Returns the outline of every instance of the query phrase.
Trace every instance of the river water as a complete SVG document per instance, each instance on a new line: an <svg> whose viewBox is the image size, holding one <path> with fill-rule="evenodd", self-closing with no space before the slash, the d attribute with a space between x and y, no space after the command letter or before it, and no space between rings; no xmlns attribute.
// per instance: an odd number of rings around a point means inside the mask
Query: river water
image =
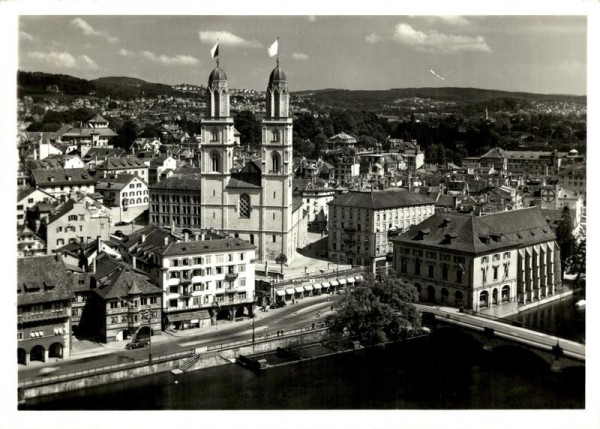
<svg viewBox="0 0 600 429"><path fill-rule="evenodd" d="M236 365L230 365L193 372L177 376L166 373L108 385L29 400L23 409L66 410L139 410L143 409L198 410L247 410L388 409L568 409L585 407L585 372L583 368L567 369L560 373L552 372L532 354L515 348L504 354L483 351L479 345L465 335L438 335L434 332L430 337L385 347L372 348L272 369L257 374ZM565 318L553 326L568 331L578 338L585 332L585 311L574 307L574 297L518 315L519 320L530 325L541 323L548 327L548 320L560 315Z"/></svg>

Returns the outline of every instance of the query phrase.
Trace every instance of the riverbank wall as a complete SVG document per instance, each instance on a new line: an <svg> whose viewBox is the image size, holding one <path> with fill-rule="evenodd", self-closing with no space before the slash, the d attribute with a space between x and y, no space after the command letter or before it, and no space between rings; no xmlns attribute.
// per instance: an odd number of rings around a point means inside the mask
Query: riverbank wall
<svg viewBox="0 0 600 429"><path fill-rule="evenodd" d="M198 355L197 361L186 372L193 371L233 363L240 354L253 354L273 351L280 347L289 347L322 340L328 329L323 327L315 329L302 329L283 334L278 337L263 339L251 342L251 340L208 347L202 347L175 354L155 357L151 363L147 360L117 365L69 374L32 380L18 385L19 397L25 400L36 397L61 393L150 375L167 372L177 369L195 355Z"/></svg>

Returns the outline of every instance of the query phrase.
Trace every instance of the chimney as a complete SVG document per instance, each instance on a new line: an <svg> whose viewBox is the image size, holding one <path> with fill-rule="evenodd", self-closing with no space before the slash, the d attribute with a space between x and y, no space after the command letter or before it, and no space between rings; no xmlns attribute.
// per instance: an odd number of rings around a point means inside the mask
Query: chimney
<svg viewBox="0 0 600 429"><path fill-rule="evenodd" d="M189 240L189 234L186 230L186 232L184 232L184 242L188 242Z"/></svg>
<svg viewBox="0 0 600 429"><path fill-rule="evenodd" d="M97 262L96 261L97 257L94 257L92 263L92 267L93 273L96 273L97 265L96 266Z"/></svg>
<svg viewBox="0 0 600 429"><path fill-rule="evenodd" d="M62 251L58 250L57 249L55 256L55 260L58 262L62 262Z"/></svg>
<svg viewBox="0 0 600 429"><path fill-rule="evenodd" d="M171 234L174 234L175 228L175 222L174 220L171 222L170 229Z"/></svg>
<svg viewBox="0 0 600 429"><path fill-rule="evenodd" d="M169 243L169 237L167 236L165 236L164 240L164 244L166 247Z"/></svg>
<svg viewBox="0 0 600 429"><path fill-rule="evenodd" d="M101 252L102 248L102 239L99 235L97 238L97 254L99 254Z"/></svg>
<svg viewBox="0 0 600 429"><path fill-rule="evenodd" d="M137 268L136 265L137 260L135 256L132 256L132 266L135 270Z"/></svg>
<svg viewBox="0 0 600 429"><path fill-rule="evenodd" d="M146 238L146 234L142 233L141 236L141 243L144 243Z"/></svg>

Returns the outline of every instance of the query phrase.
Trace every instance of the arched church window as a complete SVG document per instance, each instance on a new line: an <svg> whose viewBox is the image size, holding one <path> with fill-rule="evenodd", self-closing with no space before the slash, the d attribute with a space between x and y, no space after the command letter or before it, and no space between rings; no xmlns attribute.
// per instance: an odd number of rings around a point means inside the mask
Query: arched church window
<svg viewBox="0 0 600 429"><path fill-rule="evenodd" d="M250 200L250 196L247 194L242 194L241 196L240 194L239 209L240 217L243 218L250 218L251 207Z"/></svg>
<svg viewBox="0 0 600 429"><path fill-rule="evenodd" d="M281 168L281 157L279 153L278 152L274 152L271 157L272 165L272 171L276 173L279 173Z"/></svg>
<svg viewBox="0 0 600 429"><path fill-rule="evenodd" d="M274 130L272 133L272 137L271 141L274 142L279 142L280 140L280 131L278 130Z"/></svg>
<svg viewBox="0 0 600 429"><path fill-rule="evenodd" d="M216 130L211 130L211 141L218 141L219 139L219 132Z"/></svg>
<svg viewBox="0 0 600 429"><path fill-rule="evenodd" d="M221 172L221 158L218 152L212 152L210 157L211 161L211 171L214 172Z"/></svg>

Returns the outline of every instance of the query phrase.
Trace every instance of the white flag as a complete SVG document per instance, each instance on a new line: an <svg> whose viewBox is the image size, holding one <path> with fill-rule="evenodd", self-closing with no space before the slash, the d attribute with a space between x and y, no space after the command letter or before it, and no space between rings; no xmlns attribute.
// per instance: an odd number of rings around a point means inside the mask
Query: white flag
<svg viewBox="0 0 600 429"><path fill-rule="evenodd" d="M276 39L276 40L268 49L268 53L269 57L272 57L277 55L278 53L278 39Z"/></svg>
<svg viewBox="0 0 600 429"><path fill-rule="evenodd" d="M214 58L218 56L219 54L219 52L218 47L219 43L218 40L211 50L211 57Z"/></svg>

